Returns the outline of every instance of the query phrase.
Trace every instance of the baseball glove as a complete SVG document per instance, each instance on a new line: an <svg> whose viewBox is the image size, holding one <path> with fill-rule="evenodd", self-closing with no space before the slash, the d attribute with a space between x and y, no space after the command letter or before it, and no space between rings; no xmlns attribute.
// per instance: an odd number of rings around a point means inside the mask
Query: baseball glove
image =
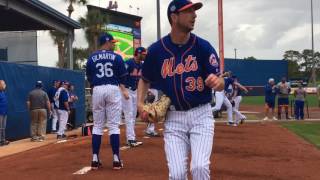
<svg viewBox="0 0 320 180"><path fill-rule="evenodd" d="M171 103L171 101L169 97L165 95L163 95L159 100L153 103L149 103L143 106L143 113L147 113L143 116L147 118L147 121L153 123L158 122L163 119L165 119L166 114L169 107Z"/></svg>

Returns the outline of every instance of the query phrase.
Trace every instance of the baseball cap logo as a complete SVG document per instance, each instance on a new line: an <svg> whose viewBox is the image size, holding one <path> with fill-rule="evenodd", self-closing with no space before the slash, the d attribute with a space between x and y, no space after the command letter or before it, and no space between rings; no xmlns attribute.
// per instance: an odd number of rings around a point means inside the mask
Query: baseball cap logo
<svg viewBox="0 0 320 180"><path fill-rule="evenodd" d="M170 11L173 12L176 10L176 6L174 4L172 7L171 5Z"/></svg>

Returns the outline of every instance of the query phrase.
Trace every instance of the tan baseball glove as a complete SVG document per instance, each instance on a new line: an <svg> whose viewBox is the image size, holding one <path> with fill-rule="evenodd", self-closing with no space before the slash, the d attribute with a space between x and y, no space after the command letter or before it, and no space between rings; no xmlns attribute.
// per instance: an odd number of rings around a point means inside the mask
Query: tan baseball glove
<svg viewBox="0 0 320 180"><path fill-rule="evenodd" d="M159 100L154 102L155 103L149 103L143 106L143 113L147 113L142 116L147 117L147 121L153 123L158 122L165 119L166 114L169 107L171 103L171 101L169 97L165 95L162 95Z"/></svg>

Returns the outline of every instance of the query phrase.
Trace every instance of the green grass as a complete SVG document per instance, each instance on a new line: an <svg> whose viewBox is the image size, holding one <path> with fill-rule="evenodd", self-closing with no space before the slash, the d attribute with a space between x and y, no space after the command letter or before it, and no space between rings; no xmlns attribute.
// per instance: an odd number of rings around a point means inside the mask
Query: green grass
<svg viewBox="0 0 320 180"><path fill-rule="evenodd" d="M304 139L320 148L320 122L292 122L288 123L283 123L282 126L288 129L298 135Z"/></svg>
<svg viewBox="0 0 320 180"><path fill-rule="evenodd" d="M264 103L264 99L265 97L263 96L243 96L243 98L241 102L242 104L251 105L264 105L265 101ZM311 107L316 107L318 106L318 102L317 97L316 95L307 95L307 100L310 108ZM290 97L290 101L292 98L292 100L294 99L292 95ZM277 105L277 101L276 99L276 103Z"/></svg>

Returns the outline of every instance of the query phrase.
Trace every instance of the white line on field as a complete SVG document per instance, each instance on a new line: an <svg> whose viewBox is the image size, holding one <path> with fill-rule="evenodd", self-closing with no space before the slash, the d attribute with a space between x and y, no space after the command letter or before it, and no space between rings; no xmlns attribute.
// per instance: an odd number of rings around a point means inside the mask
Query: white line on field
<svg viewBox="0 0 320 180"><path fill-rule="evenodd" d="M88 173L91 169L91 167L87 166L88 167L83 167L83 168L73 173L73 174L78 175L83 175Z"/></svg>

